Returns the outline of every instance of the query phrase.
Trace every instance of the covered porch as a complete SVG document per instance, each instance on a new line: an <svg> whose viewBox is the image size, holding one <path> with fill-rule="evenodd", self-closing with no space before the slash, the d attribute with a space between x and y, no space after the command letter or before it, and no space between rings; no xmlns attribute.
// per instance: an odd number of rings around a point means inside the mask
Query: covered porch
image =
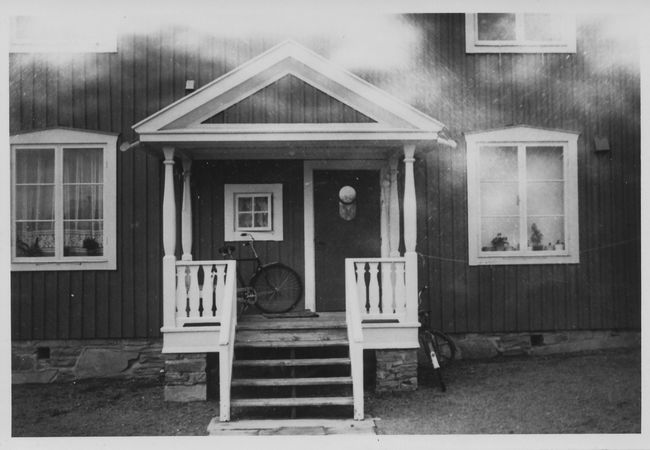
<svg viewBox="0 0 650 450"><path fill-rule="evenodd" d="M162 211L163 243L163 353L219 353L221 420L230 419L230 394L237 325L236 264L234 260L195 258L197 246L193 223L199 211L193 211L193 174L198 164L226 164L236 161L289 161L302 165L302 245L292 247L294 252L302 252L303 264L299 271L304 275L304 308L319 312L317 281L319 276L316 237L315 174L323 170L374 171L378 174L379 241L374 255L346 255L343 273L343 308L337 308L345 318L353 382L355 419L363 418L363 349L417 349L418 297L416 238L416 194L413 168L416 149L431 150L439 143L454 145L443 137L443 125L293 42L285 42L135 125L134 129L140 137L137 146L162 157L164 167L164 187ZM251 98L286 75L295 77L370 120L346 122L344 117L305 123L215 123L215 117ZM182 173L181 192L174 185L175 170ZM403 186L398 187L398 170L403 170ZM287 240L287 232L272 239ZM403 193L401 204L404 215L400 217L400 189ZM227 240L226 235L212 238ZM281 186L290 180L278 180ZM401 235L404 251L400 252Z"/></svg>

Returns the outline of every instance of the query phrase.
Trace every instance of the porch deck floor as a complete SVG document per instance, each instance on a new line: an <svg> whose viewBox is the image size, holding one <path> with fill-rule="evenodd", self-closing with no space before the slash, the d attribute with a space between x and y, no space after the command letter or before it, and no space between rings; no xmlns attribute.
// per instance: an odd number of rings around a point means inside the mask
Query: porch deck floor
<svg viewBox="0 0 650 450"><path fill-rule="evenodd" d="M275 329L290 328L294 329L323 328L342 328L346 327L346 321L345 312L318 312L316 317L267 317L262 314L256 314L244 315L240 317L237 325L238 329Z"/></svg>

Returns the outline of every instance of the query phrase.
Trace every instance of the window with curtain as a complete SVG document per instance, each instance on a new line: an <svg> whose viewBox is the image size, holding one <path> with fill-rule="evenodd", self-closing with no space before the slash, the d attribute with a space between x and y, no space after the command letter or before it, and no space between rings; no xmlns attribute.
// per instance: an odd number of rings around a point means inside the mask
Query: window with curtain
<svg viewBox="0 0 650 450"><path fill-rule="evenodd" d="M567 15L543 13L479 13L477 14L466 14L466 52L471 53L571 53L576 52L575 20Z"/></svg>
<svg viewBox="0 0 650 450"><path fill-rule="evenodd" d="M30 139L30 134L20 136L12 146L13 158L13 266L13 270L29 270L84 269L115 268L115 153L114 144L117 138L109 135L111 143L100 142L96 145L76 144L74 139L87 141L89 135L106 140L107 135L65 130L61 133L71 144L33 145L19 143ZM34 132L32 138L36 141L42 141L51 134L52 142L56 142L56 129L48 132Z"/></svg>
<svg viewBox="0 0 650 450"><path fill-rule="evenodd" d="M513 128L480 133L471 133L466 136L468 165L468 205L470 241L470 264L503 264L577 262L578 255L577 162L577 134L524 127Z"/></svg>

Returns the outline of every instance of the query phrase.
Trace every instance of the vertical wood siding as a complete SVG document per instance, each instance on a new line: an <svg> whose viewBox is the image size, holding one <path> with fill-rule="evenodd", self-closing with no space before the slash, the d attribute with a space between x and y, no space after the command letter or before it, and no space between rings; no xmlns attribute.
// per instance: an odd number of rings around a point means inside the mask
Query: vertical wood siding
<svg viewBox="0 0 650 450"><path fill-rule="evenodd" d="M640 329L640 182L639 67L615 64L619 55L638 52L637 44L603 32L609 19L579 19L576 54L465 54L463 14L409 15L399 19L401 28L418 37L404 50L410 61L397 67L353 69L359 76L445 123L460 145L456 150L443 147L417 154L416 172L421 285L428 284L433 325L451 332L496 332L562 329ZM10 54L10 132L60 126L121 133L122 142L135 140L130 126L183 96L187 78L202 86L285 39L292 37L327 58L348 44L343 36L256 35L250 39L220 37L178 25L145 34L134 32L120 36L117 53L44 55ZM467 218L466 161L462 132L521 124L580 131L579 147L580 265L470 267L467 263ZM162 165L157 159L138 151L117 154L117 271L11 273L12 338L19 339L158 337L161 323L161 229ZM220 244L223 211L222 182L285 181L285 242L260 246L266 260L282 260L303 271L301 162L197 162L194 168L194 255L213 259ZM366 119L289 78L213 119L226 122L291 122L362 121ZM594 153L592 141L597 134L608 137L612 152ZM290 102L280 101L288 91Z"/></svg>
<svg viewBox="0 0 650 450"><path fill-rule="evenodd" d="M257 241L255 245L261 259L266 263L279 261L295 269L304 281L303 176L302 161L281 160L283 161L200 161L193 166L193 234L198 239L194 239L193 252L194 258L203 260L222 259L217 249L224 244L224 184L241 183L283 183L283 241ZM249 249L235 242L237 258L251 258L252 254ZM253 272L255 265L251 262L242 262L242 274L246 280Z"/></svg>
<svg viewBox="0 0 650 450"><path fill-rule="evenodd" d="M253 112L255 112L255 123L335 123L339 122L354 123L375 122L366 116L292 75L286 75L275 82L255 93L245 99L208 119L202 123L252 123Z"/></svg>

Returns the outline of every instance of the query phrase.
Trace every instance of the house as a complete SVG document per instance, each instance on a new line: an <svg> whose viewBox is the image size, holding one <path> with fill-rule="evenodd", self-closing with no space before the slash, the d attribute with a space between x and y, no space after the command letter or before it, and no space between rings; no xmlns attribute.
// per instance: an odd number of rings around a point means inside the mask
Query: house
<svg viewBox="0 0 650 450"><path fill-rule="evenodd" d="M217 252L224 242L239 244L253 236L264 261L280 261L297 272L305 286L298 307L341 318L348 347L356 418L363 417L363 352L376 352L378 388L415 389L419 290L427 286L424 307L431 311L430 324L458 338L465 357L488 354L621 345L638 340L640 325L640 127L638 44L626 21L608 17L513 13L342 16L294 28L257 17L212 17L205 25L123 23L118 32L91 22L85 32L69 41L36 40L33 18L15 18L10 59L10 113L12 185L11 325L13 382L48 382L97 376L166 376L169 400L205 399L206 373L218 372L222 420L228 420L234 348L238 328L255 337L256 330L237 326L235 263Z"/></svg>

